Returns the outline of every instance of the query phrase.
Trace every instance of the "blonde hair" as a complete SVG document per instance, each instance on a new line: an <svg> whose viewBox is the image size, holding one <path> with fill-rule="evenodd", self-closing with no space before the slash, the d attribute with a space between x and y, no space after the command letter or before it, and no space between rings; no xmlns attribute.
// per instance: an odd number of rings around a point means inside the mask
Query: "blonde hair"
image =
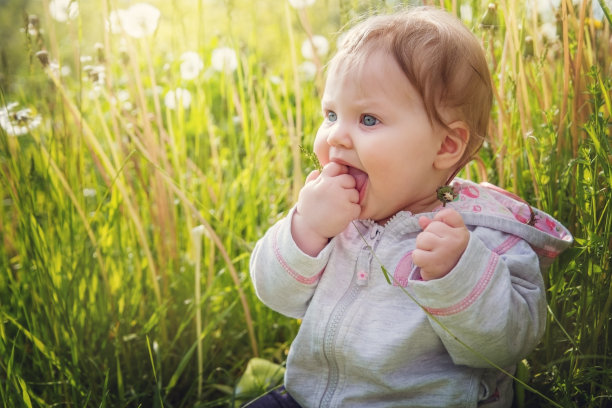
<svg viewBox="0 0 612 408"><path fill-rule="evenodd" d="M475 36L454 16L443 10L430 7L417 7L388 15L382 15L371 17L354 26L345 34L337 52L330 62L330 66L337 68L340 62L347 63L352 66L365 64L369 55L375 51L388 52L396 61L408 80L421 96L426 111L432 124L436 123L448 129L447 123L443 120L442 110L457 115L453 120L462 120L469 126L470 134L466 150L457 167L462 168L481 147L487 131L492 101L492 86L489 69L484 54L484 50Z"/></svg>

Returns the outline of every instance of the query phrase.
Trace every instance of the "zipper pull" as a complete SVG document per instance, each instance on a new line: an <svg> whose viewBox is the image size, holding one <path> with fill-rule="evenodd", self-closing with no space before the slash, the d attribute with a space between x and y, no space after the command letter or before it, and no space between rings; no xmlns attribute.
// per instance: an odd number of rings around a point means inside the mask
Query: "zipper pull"
<svg viewBox="0 0 612 408"><path fill-rule="evenodd" d="M376 225L370 231L370 239L373 240L380 234L380 226Z"/></svg>

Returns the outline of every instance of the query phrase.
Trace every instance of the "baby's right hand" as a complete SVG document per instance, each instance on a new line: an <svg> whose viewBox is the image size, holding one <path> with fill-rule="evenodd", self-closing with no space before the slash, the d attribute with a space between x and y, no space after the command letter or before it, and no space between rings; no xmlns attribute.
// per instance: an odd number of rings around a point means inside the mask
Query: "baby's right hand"
<svg viewBox="0 0 612 408"><path fill-rule="evenodd" d="M359 204L359 193L356 188L355 179L348 172L348 167L334 162L329 162L321 172L315 170L307 176L306 183L300 192L296 209L292 222L292 234L295 241L302 251L315 257L327 244L328 240L343 231L351 221L357 218L362 210Z"/></svg>

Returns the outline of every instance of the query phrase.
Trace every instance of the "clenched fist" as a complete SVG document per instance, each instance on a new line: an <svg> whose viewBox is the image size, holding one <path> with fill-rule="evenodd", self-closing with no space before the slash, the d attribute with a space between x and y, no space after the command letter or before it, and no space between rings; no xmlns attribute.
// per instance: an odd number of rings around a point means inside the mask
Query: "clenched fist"
<svg viewBox="0 0 612 408"><path fill-rule="evenodd" d="M330 239L344 230L350 222L359 216L361 209L359 202L359 193L356 188L355 178L349 174L347 166L330 161L321 171L313 171L307 178L306 183L300 192L296 210L292 220L292 235L297 245L307 254L315 256L320 252Z"/></svg>
<svg viewBox="0 0 612 408"><path fill-rule="evenodd" d="M448 208L440 211L431 219L424 216L419 218L419 224L423 230L416 238L416 248L412 254L413 263L421 268L421 276L424 281L443 278L454 268L467 247L469 239L469 232L461 216L457 211Z"/></svg>

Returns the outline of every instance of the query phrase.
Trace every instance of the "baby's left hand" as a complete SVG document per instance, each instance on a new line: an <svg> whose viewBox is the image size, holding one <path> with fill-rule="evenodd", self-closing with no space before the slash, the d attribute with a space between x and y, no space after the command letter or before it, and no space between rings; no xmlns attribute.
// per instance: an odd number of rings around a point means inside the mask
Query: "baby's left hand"
<svg viewBox="0 0 612 408"><path fill-rule="evenodd" d="M469 239L469 232L458 212L448 208L439 211L432 220L422 215L418 221L423 231L416 237L416 248L412 254L413 263L421 268L421 277L425 281L444 277L454 268L467 247Z"/></svg>

